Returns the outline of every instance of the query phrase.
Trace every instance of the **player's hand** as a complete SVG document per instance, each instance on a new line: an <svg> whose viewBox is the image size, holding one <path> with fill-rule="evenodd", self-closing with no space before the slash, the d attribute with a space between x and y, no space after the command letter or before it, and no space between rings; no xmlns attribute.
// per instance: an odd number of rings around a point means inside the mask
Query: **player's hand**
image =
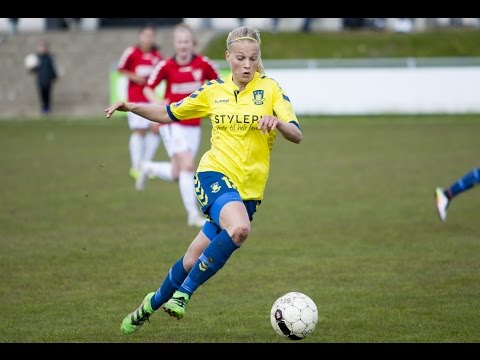
<svg viewBox="0 0 480 360"><path fill-rule="evenodd" d="M262 132L262 134L265 134L265 132L269 132L275 130L277 126L278 122L278 120L275 116L267 115L266 116L262 116L258 123L258 127Z"/></svg>
<svg viewBox="0 0 480 360"><path fill-rule="evenodd" d="M152 124L150 128L153 133L158 134L160 126L160 123L155 123L153 124Z"/></svg>
<svg viewBox="0 0 480 360"><path fill-rule="evenodd" d="M130 80L136 83L136 84L143 85L147 83L148 78L138 75L134 73L132 73L130 77Z"/></svg>
<svg viewBox="0 0 480 360"><path fill-rule="evenodd" d="M126 102L122 101L120 101L113 104L109 107L104 110L107 118L110 118L112 114L116 111L121 111L125 112L130 111L129 107L128 107Z"/></svg>

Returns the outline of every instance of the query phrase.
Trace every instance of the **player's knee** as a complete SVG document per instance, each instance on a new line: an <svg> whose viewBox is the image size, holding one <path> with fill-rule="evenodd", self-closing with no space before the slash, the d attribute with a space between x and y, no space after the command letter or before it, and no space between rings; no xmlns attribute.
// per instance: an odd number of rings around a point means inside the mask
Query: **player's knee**
<svg viewBox="0 0 480 360"><path fill-rule="evenodd" d="M250 224L248 223L244 223L236 225L233 229L232 234L232 236L231 234L232 239L235 244L240 245L246 240L249 234L250 230Z"/></svg>
<svg viewBox="0 0 480 360"><path fill-rule="evenodd" d="M183 259L183 265L185 269L187 272L191 270L198 259L198 256L196 256L192 254L186 254Z"/></svg>
<svg viewBox="0 0 480 360"><path fill-rule="evenodd" d="M195 169L193 161L194 160L188 157L184 157L179 161L179 165L180 171L182 171L193 172Z"/></svg>
<svg viewBox="0 0 480 360"><path fill-rule="evenodd" d="M177 168L173 168L172 171L172 181L177 182L179 181L179 176L180 170Z"/></svg>
<svg viewBox="0 0 480 360"><path fill-rule="evenodd" d="M189 162L185 162L187 163L181 165L181 171L194 172L194 168L193 163Z"/></svg>
<svg viewBox="0 0 480 360"><path fill-rule="evenodd" d="M142 136L144 136L145 135L147 130L145 129L134 129L133 132L138 134Z"/></svg>

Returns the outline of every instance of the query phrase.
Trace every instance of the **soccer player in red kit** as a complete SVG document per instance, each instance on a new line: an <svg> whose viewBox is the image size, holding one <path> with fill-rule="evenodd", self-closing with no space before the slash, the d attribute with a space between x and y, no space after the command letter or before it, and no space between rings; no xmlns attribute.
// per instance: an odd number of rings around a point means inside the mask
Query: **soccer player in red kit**
<svg viewBox="0 0 480 360"><path fill-rule="evenodd" d="M137 45L128 47L123 53L118 63L118 71L124 74L128 77L128 101L143 103L148 103L149 101L143 93L143 89L153 69L163 58L155 45L155 29L151 26L147 26L141 29L139 37L139 42ZM130 175L136 179L139 174L141 161L152 160L160 143L160 138L158 134L158 125L135 114L127 113L129 126L132 131L129 141L129 147L131 162Z"/></svg>
<svg viewBox="0 0 480 360"><path fill-rule="evenodd" d="M195 157L199 148L201 137L200 118L160 126L160 133L171 162L158 162L146 161L142 162L136 184L137 190L143 190L149 177L156 177L170 181L178 181L183 203L188 215L188 225L202 227L206 219L200 213L194 189L194 181ZM154 89L162 80L166 80L166 90L164 99L161 103L166 105L180 100L192 93L207 81L219 78L215 65L205 57L199 55L194 52L195 41L192 29L188 25L181 23L174 28L173 39L175 53L173 57L159 63L151 74L143 91L146 97L152 102L158 102L154 94Z"/></svg>

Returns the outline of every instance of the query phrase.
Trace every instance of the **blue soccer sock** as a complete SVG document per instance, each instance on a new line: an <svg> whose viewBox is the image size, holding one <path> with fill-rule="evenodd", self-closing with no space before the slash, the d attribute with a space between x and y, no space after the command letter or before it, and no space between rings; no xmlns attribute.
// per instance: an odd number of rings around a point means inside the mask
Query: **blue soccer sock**
<svg viewBox="0 0 480 360"><path fill-rule="evenodd" d="M238 247L234 242L226 230L222 230L211 242L200 256L199 258L178 290L185 293L192 295L197 288L204 283L222 268L232 254Z"/></svg>
<svg viewBox="0 0 480 360"><path fill-rule="evenodd" d="M473 187L476 183L480 183L480 168L476 168L462 177L451 185L447 191L447 197L452 198L465 191Z"/></svg>
<svg viewBox="0 0 480 360"><path fill-rule="evenodd" d="M154 310L156 310L171 297L175 290L177 290L183 282L189 273L184 269L183 262L183 256L172 266L159 289L157 290L155 294L151 299L151 305Z"/></svg>

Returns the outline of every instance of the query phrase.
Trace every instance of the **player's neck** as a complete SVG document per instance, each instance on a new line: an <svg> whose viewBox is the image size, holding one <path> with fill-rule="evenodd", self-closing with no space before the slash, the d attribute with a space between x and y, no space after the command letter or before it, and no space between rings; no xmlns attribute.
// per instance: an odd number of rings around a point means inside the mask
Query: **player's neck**
<svg viewBox="0 0 480 360"><path fill-rule="evenodd" d="M146 47L139 45L139 49L144 53L152 52L153 51L153 47Z"/></svg>
<svg viewBox="0 0 480 360"><path fill-rule="evenodd" d="M191 54L185 57L180 57L177 55L175 55L175 61L176 61L178 65L185 65L190 64L193 58L193 54Z"/></svg>
<svg viewBox="0 0 480 360"><path fill-rule="evenodd" d="M239 91L240 92L244 91L248 83L243 83L237 80L233 77L232 76L232 80L234 84L238 87Z"/></svg>

